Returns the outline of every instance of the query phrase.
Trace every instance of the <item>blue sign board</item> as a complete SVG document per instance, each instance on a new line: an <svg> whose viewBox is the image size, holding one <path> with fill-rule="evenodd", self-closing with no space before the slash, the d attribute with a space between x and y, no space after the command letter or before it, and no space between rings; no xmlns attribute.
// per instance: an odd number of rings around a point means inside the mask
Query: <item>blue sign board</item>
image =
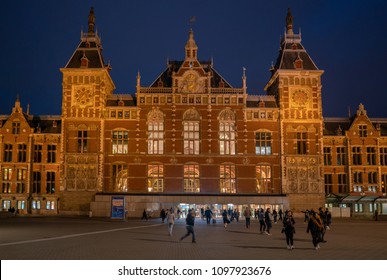
<svg viewBox="0 0 387 280"><path fill-rule="evenodd" d="M114 219L125 219L125 198L123 197L112 197L111 206L111 218Z"/></svg>

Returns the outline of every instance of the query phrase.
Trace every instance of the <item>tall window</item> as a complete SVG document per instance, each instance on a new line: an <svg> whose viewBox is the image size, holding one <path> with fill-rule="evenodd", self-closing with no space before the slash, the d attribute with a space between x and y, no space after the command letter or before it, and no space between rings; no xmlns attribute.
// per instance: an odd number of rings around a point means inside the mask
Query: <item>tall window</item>
<svg viewBox="0 0 387 280"><path fill-rule="evenodd" d="M363 183L363 173L361 172L355 171L353 174L353 182L356 183Z"/></svg>
<svg viewBox="0 0 387 280"><path fill-rule="evenodd" d="M112 153L115 154L127 154L128 152L128 131L113 131L112 140Z"/></svg>
<svg viewBox="0 0 387 280"><path fill-rule="evenodd" d="M35 210L40 210L41 208L41 204L40 200L32 200L32 209Z"/></svg>
<svg viewBox="0 0 387 280"><path fill-rule="evenodd" d="M12 162L12 148L13 148L12 144L4 144L4 157L3 161L6 162Z"/></svg>
<svg viewBox="0 0 387 280"><path fill-rule="evenodd" d="M20 134L20 122L13 122L12 125L12 134L16 135Z"/></svg>
<svg viewBox="0 0 387 280"><path fill-rule="evenodd" d="M338 192L341 193L348 193L347 175L347 174L343 173L345 174L338 174Z"/></svg>
<svg viewBox="0 0 387 280"><path fill-rule="evenodd" d="M307 154L307 133L305 132L297 132L296 136L297 140L297 154Z"/></svg>
<svg viewBox="0 0 387 280"><path fill-rule="evenodd" d="M17 193L24 193L25 191L26 182L27 178L27 170L25 169L17 169L17 184L16 182L17 190L16 188Z"/></svg>
<svg viewBox="0 0 387 280"><path fill-rule="evenodd" d="M49 194L54 194L55 192L55 172L47 172L46 175L46 193Z"/></svg>
<svg viewBox="0 0 387 280"><path fill-rule="evenodd" d="M324 174L324 181L325 193L327 194L332 193L333 180L332 179L332 174Z"/></svg>
<svg viewBox="0 0 387 280"><path fill-rule="evenodd" d="M361 147L352 147L352 157L353 165L360 165L362 164L361 151Z"/></svg>
<svg viewBox="0 0 387 280"><path fill-rule="evenodd" d="M256 155L270 155L272 154L271 141L271 133L269 132L256 132L255 137L255 143L256 151Z"/></svg>
<svg viewBox="0 0 387 280"><path fill-rule="evenodd" d="M376 165L376 148L374 147L367 147L367 164L370 165Z"/></svg>
<svg viewBox="0 0 387 280"><path fill-rule="evenodd" d="M367 125L359 125L359 136L362 137L367 137Z"/></svg>
<svg viewBox="0 0 387 280"><path fill-rule="evenodd" d="M114 164L113 167L113 174L114 190L120 192L127 192L128 190L128 182L127 169L127 165L125 164Z"/></svg>
<svg viewBox="0 0 387 280"><path fill-rule="evenodd" d="M378 176L377 172L371 171L372 172L368 172L368 183L371 184L376 184L378 180L377 179L377 174Z"/></svg>
<svg viewBox="0 0 387 280"><path fill-rule="evenodd" d="M332 156L331 149L332 151L331 147L324 147L324 165L331 165L332 163Z"/></svg>
<svg viewBox="0 0 387 280"><path fill-rule="evenodd" d="M18 162L26 162L27 150L27 145L25 144L18 144Z"/></svg>
<svg viewBox="0 0 387 280"><path fill-rule="evenodd" d="M56 145L47 145L47 162L50 163L55 163L56 161Z"/></svg>
<svg viewBox="0 0 387 280"><path fill-rule="evenodd" d="M236 193L236 182L235 169L235 165L231 164L222 164L224 165L220 165L220 192L223 193Z"/></svg>
<svg viewBox="0 0 387 280"><path fill-rule="evenodd" d="M47 200L46 203L46 210L55 210L55 201Z"/></svg>
<svg viewBox="0 0 387 280"><path fill-rule="evenodd" d="M256 167L256 189L258 193L268 193L272 192L272 177L271 166L267 165L259 165L257 166Z"/></svg>
<svg viewBox="0 0 387 280"><path fill-rule="evenodd" d="M37 171L34 171L33 174L32 191L32 193L36 194L40 194L41 192L41 172Z"/></svg>
<svg viewBox="0 0 387 280"><path fill-rule="evenodd" d="M200 192L200 180L199 165L195 164L186 164L188 165L184 165L184 192Z"/></svg>
<svg viewBox="0 0 387 280"><path fill-rule="evenodd" d="M77 149L78 153L86 153L88 150L88 131L86 130L79 130L78 132L78 136L77 141L78 147Z"/></svg>
<svg viewBox="0 0 387 280"><path fill-rule="evenodd" d="M184 154L199 154L200 152L200 117L197 111L193 109L189 109L184 113L183 120L183 127L184 131L183 133L184 143Z"/></svg>
<svg viewBox="0 0 387 280"><path fill-rule="evenodd" d="M337 158L337 165L346 165L346 158L345 147L338 147L336 148Z"/></svg>
<svg viewBox="0 0 387 280"><path fill-rule="evenodd" d="M154 164L150 164L149 166L148 164L148 192L163 192L164 178L164 170L163 165Z"/></svg>
<svg viewBox="0 0 387 280"><path fill-rule="evenodd" d="M380 165L385 166L387 165L387 147L384 147L380 148Z"/></svg>
<svg viewBox="0 0 387 280"><path fill-rule="evenodd" d="M157 109L153 109L148 115L148 154L164 154L164 119L163 115L161 111Z"/></svg>
<svg viewBox="0 0 387 280"><path fill-rule="evenodd" d="M34 145L34 162L37 163L41 163L42 161L42 145Z"/></svg>
<svg viewBox="0 0 387 280"><path fill-rule="evenodd" d="M227 109L223 111L222 111L219 116L220 123L219 124L219 144L220 154L223 155L235 155L236 149L236 141L235 137L236 133L235 124L235 115L231 110Z"/></svg>
<svg viewBox="0 0 387 280"><path fill-rule="evenodd" d="M11 189L12 175L13 171L12 168L3 168L2 171L2 181L3 179L2 186L2 193L11 193Z"/></svg>

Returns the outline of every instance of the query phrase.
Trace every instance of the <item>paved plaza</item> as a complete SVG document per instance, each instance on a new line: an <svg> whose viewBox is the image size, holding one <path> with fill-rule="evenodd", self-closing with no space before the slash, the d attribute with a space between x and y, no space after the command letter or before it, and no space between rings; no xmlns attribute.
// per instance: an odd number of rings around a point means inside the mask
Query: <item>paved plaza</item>
<svg viewBox="0 0 387 280"><path fill-rule="evenodd" d="M331 229L326 233L326 243L321 244L321 249L315 250L311 241L311 235L306 233L306 226L301 219L296 219L295 250L286 249L285 235L281 233L281 223L273 224L272 232L270 236L259 233L259 224L257 220L252 220L251 228L246 230L244 220L232 223L225 229L219 218L216 224L207 225L205 221L197 218L195 225L197 243L191 243L191 236L180 242L180 237L186 233L184 219L176 221L172 237L168 235L167 224L162 224L160 219L152 219L144 222L139 219L132 219L124 221L105 218L71 217L1 217L0 222L0 260L114 260L134 259L155 260L185 260L189 259L198 260L292 260L387 260L387 221L377 221L353 219L334 219Z"/></svg>

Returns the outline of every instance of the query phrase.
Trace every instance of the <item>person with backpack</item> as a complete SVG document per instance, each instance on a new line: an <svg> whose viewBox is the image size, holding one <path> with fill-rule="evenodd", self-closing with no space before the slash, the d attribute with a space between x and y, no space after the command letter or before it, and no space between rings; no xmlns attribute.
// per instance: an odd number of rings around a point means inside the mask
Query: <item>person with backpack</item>
<svg viewBox="0 0 387 280"><path fill-rule="evenodd" d="M312 238L312 242L315 248L316 251L320 248L319 243L321 242L322 238L322 233L324 229L324 225L321 219L317 213L312 210L310 212L309 220L307 228L307 233L311 232Z"/></svg>

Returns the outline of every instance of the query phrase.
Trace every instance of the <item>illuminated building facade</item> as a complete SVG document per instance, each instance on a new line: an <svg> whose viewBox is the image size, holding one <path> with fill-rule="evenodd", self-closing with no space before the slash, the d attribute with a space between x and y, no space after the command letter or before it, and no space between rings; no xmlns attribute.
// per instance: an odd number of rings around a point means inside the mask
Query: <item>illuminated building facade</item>
<svg viewBox="0 0 387 280"><path fill-rule="evenodd" d="M158 211L162 208L179 207L183 209L194 207L199 208L210 206L216 211L225 208L237 208L242 212L243 207L302 210L321 207L326 203L351 207L354 213L372 213L377 204L383 212L384 183L387 175L387 138L384 130L387 120L370 120L362 105L354 118L343 120L322 118L321 79L322 74L301 44L301 35L293 32L293 21L289 10L286 20L286 30L276 63L272 66L270 79L265 87L266 95L255 96L247 93L245 70L242 75L242 87L234 88L214 69L212 61L199 61L198 50L193 31L189 31L184 61L168 61L167 67L150 86L142 86L139 72L135 94L114 94L115 86L110 74L111 66L104 63L100 38L95 31L95 15L91 9L88 20L88 32L81 35L81 41L64 68L59 69L63 73L62 88L62 116L33 116L23 111L18 99L11 114L0 117L0 141L1 199L3 211L15 206L21 214L65 214L109 216L112 197L124 197L128 216L139 216L143 210Z"/></svg>

